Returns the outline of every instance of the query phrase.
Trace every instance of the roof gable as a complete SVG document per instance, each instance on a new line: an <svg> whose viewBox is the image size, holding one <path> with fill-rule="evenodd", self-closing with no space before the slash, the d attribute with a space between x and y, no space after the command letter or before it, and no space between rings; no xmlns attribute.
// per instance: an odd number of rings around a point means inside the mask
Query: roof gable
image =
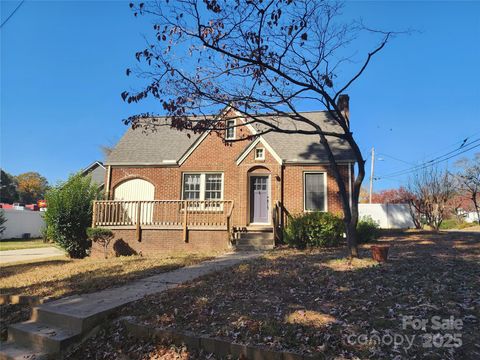
<svg viewBox="0 0 480 360"><path fill-rule="evenodd" d="M135 165L180 166L190 157L211 132L195 133L171 128L166 119L159 119L159 125L154 132L147 132L140 130L128 129L111 153L106 161L106 165ZM310 135L290 133L269 132L258 137L255 141L261 141L265 147L275 158L280 163L329 163L328 158L323 146L320 142L318 135ZM335 157L338 161L355 162L355 157L348 143L342 139L326 136ZM331 132L341 132L340 127L326 111L317 112L303 112L302 115L319 124L323 130ZM285 129L310 129L309 125L293 120L288 116L261 115L263 117ZM265 124L250 124L245 122L243 115L227 106L217 117L225 116L227 119L229 111L233 111L237 120L243 121L250 134L255 135L265 129ZM249 145L240 154L237 159L237 164L241 162L248 152Z"/></svg>
<svg viewBox="0 0 480 360"><path fill-rule="evenodd" d="M236 161L236 165L240 165L245 158L253 151L260 142L265 148L275 159L279 164L283 164L283 161L274 150L262 136L259 136L256 140L250 143L245 149L238 157Z"/></svg>

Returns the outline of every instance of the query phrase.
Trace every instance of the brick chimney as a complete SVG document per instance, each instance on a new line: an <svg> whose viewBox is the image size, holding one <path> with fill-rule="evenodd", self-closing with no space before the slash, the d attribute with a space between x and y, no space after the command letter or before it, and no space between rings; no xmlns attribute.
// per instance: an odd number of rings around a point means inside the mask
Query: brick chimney
<svg viewBox="0 0 480 360"><path fill-rule="evenodd" d="M338 98L337 106L339 109L343 114L347 120L347 125L349 128L350 122L350 120L349 115L350 117L349 108L349 95L345 94L341 94Z"/></svg>

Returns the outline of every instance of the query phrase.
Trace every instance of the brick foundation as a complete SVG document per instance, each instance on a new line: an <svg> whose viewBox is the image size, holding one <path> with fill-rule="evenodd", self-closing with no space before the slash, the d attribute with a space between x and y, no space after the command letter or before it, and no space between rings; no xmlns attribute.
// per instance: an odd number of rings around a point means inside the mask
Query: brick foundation
<svg viewBox="0 0 480 360"><path fill-rule="evenodd" d="M143 229L141 233L141 241L137 241L135 229L126 229L119 230L113 229L115 237L108 245L109 256L116 255L127 255L135 253L149 254L154 253L159 254L200 252L219 251L224 251L229 249L230 245L226 231L204 230L190 230L188 236L188 242L183 242L183 230L173 230ZM91 256L96 257L103 257L103 247L94 243L92 246ZM118 253L119 249L123 251Z"/></svg>

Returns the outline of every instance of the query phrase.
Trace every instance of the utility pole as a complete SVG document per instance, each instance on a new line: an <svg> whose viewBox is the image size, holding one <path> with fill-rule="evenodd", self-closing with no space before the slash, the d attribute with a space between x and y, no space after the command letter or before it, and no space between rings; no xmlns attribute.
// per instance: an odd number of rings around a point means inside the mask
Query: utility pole
<svg viewBox="0 0 480 360"><path fill-rule="evenodd" d="M373 188L374 172L375 154L374 146L373 148L372 146L371 153L371 166L370 181L369 198L369 202L371 205L372 201Z"/></svg>

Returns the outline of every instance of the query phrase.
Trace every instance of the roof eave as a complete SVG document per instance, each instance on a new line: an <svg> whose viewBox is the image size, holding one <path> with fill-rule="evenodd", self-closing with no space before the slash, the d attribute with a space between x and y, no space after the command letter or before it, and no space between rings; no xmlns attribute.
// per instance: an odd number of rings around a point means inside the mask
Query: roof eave
<svg viewBox="0 0 480 360"><path fill-rule="evenodd" d="M146 166L167 167L179 167L179 166L178 162L172 163L167 163L147 162L108 162L104 165L111 166Z"/></svg>

